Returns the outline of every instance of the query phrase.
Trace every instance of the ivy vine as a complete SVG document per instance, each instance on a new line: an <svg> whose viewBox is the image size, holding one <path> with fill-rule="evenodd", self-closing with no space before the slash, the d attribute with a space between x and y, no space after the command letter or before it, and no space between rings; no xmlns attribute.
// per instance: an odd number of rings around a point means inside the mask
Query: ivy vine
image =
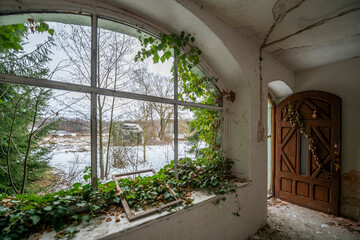
<svg viewBox="0 0 360 240"><path fill-rule="evenodd" d="M198 47L194 46L195 38L189 33L182 31L180 36L173 34L169 35L161 33L158 39L151 36L138 36L142 47L133 60L138 61L143 61L151 57L154 63L163 62L170 59L173 55L177 59L178 82L180 90L177 98L183 101L190 100L194 102L197 101L203 104L214 105L222 105L222 96L233 103L235 100L235 92L223 90L220 92L213 88L213 82L217 82L218 78L208 77L201 77L192 70L200 64L200 56L202 52ZM220 116L218 112L210 110L194 108L189 108L183 107L194 113L195 120L190 123L190 128L196 132L199 138L207 143L210 151L203 151L203 156L210 158L214 158L214 152L220 152ZM173 77L175 69L172 66Z"/></svg>
<svg viewBox="0 0 360 240"><path fill-rule="evenodd" d="M284 107L283 106L282 113L283 111L285 117L284 119L289 122L290 126L294 129L298 129L300 133L304 135L308 140L308 148L312 154L313 158L314 158L315 162L312 167L316 169L316 168L320 168L320 170L324 173L329 175L330 174L326 169L322 162L320 160L317 150L317 145L310 131L305 129L304 122L302 117L298 110L298 108L296 105L289 103L289 104Z"/></svg>
<svg viewBox="0 0 360 240"><path fill-rule="evenodd" d="M235 102L235 93L231 90L220 90L222 91L213 90L211 85L219 80L217 78L201 77L192 70L200 64L200 56L202 52L199 48L193 45L195 42L195 37L190 34L182 31L180 35L173 34L169 35L160 33L159 38L139 36L139 40L141 44L142 48L135 57L135 61L143 61L151 57L154 63L164 62L173 56L176 58L177 66L178 82L180 89L177 97L184 102L189 99L194 102L197 101L203 104L216 105L222 105L223 98L231 102ZM200 150L202 157L214 165L214 163L221 164L216 160L221 158L221 146L220 141L221 137L220 126L220 114L215 111L205 109L193 108L188 108L184 107L184 109L189 109L194 115L194 119L190 123L190 130L197 133L195 141L205 141L209 147ZM238 206L238 210L234 215L239 216L240 206L239 201L237 201ZM175 76L175 69L172 67L173 76ZM221 193L229 193L229 188L228 190ZM236 192L233 188L230 192ZM190 137L189 142L193 141ZM176 185L175 181L172 185Z"/></svg>
<svg viewBox="0 0 360 240"><path fill-rule="evenodd" d="M37 232L40 233L54 229L57 233L55 238L71 237L79 230L75 227L82 222L88 222L94 217L105 214L115 215L116 222L120 221L119 214L124 212L120 204L120 199L115 193L115 183L111 181L106 183L98 182L99 190L93 190L90 184L75 183L72 189L39 195L32 194L7 196L6 194L0 194L0 239L21 239ZM144 209L153 208L174 200L164 184L168 183L179 197L183 198L185 206L192 203L191 194L194 190L205 190L211 193L219 194L236 193L236 185L230 180L234 178L229 173L232 163L222 161L219 157L211 161L201 158L194 160L186 158L179 161L179 179L175 180L174 169L174 162L165 166L155 176L139 177L132 179L120 179L119 183L130 206L136 209L140 208ZM88 168L84 173L84 180L89 181L91 173ZM239 217L240 204L238 210L233 214Z"/></svg>

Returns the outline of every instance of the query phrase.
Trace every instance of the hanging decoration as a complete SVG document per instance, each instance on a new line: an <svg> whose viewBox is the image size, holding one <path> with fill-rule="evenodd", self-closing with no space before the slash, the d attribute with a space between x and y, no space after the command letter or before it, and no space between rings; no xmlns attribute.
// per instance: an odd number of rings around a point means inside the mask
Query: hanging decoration
<svg viewBox="0 0 360 240"><path fill-rule="evenodd" d="M311 130L306 130L304 126L304 122L301 115L298 110L297 106L291 103L287 104L284 108L283 106L282 112L283 112L285 117L284 120L289 121L290 126L294 129L298 129L300 133L304 135L308 140L308 148L309 150L312 154L313 158L315 161L312 167L315 169L319 168L321 169L319 170L328 175L330 175L329 171L327 171L324 165L321 160L320 160L318 155L316 142L313 137L310 131ZM313 116L313 118L316 113L315 109Z"/></svg>

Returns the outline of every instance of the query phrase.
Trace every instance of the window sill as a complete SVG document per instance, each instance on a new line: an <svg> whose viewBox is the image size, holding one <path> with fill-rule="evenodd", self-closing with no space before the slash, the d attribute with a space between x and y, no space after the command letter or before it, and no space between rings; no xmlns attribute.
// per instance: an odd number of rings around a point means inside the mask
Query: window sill
<svg viewBox="0 0 360 240"><path fill-rule="evenodd" d="M210 194L206 192L201 191L197 191L192 193L191 199L194 199L191 205L185 207L181 205L176 207L169 211L165 211L158 213L130 222L127 218L125 213L123 213L119 216L121 221L116 223L113 215L104 215L97 217L93 219L88 223L82 223L75 227L78 231L73 238L80 239L88 240L97 239L105 239L114 237L119 236L124 233L135 229L139 227L144 226L160 221L165 218L171 215L178 214L185 211L191 211L191 209L197 208L210 202L215 204L219 203L221 196ZM57 232L53 231L48 233L43 233L41 240L42 239L54 239L56 233ZM245 187L251 185L251 182L236 182L237 189ZM110 217L110 221L106 222ZM28 239L32 239L31 237Z"/></svg>

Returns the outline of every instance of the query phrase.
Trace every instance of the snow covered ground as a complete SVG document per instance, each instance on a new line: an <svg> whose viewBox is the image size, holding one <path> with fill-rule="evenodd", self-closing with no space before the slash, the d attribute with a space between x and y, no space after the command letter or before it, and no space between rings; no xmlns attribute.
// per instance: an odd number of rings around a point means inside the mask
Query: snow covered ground
<svg viewBox="0 0 360 240"><path fill-rule="evenodd" d="M51 159L49 163L51 167L55 168L66 176L73 178L75 182L82 181L83 172L85 168L91 165L91 156L89 138L88 136L67 136L63 137L57 137L54 141L56 144ZM119 173L152 168L157 171L171 162L174 158L174 147L172 143L167 145L152 145L146 146L146 162L138 164L136 170L133 165L129 164L124 168L116 168L112 166L110 168L110 174ZM188 153L190 146L184 141L179 141L179 158L188 157L193 157L193 155ZM132 151L134 158L138 158L139 160L143 160L143 146L128 146L126 147ZM109 150L112 151L113 147Z"/></svg>

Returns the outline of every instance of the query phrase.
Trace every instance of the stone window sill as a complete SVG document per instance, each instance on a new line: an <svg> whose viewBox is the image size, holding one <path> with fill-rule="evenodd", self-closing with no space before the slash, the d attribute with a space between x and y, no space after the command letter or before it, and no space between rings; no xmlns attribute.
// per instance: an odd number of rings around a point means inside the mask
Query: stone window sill
<svg viewBox="0 0 360 240"><path fill-rule="evenodd" d="M191 209L199 207L210 202L218 203L221 197L216 195L210 194L206 192L201 191L197 191L192 193L191 199L194 199L191 205L185 207L181 205L174 208L169 211L165 211L158 213L153 214L149 216L130 222L127 218L125 213L122 213L119 217L121 222L116 222L114 215L104 215L94 218L88 223L82 223L76 226L77 232L74 237L74 239L92 240L95 239L105 239L114 237L138 227L145 226L154 222L160 221L162 219L171 215L178 214L184 211L191 211ZM43 233L41 240L42 239L54 239L56 232L53 231L48 233ZM251 182L240 182L236 184L238 189L245 187L251 184ZM110 217L110 221L106 222Z"/></svg>

